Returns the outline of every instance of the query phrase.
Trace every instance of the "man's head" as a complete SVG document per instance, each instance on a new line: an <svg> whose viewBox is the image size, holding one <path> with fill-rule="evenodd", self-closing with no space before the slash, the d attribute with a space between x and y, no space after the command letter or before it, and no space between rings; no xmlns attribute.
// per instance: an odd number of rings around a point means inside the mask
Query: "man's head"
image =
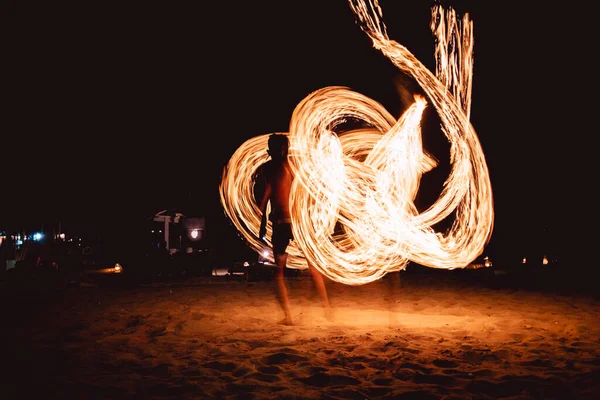
<svg viewBox="0 0 600 400"><path fill-rule="evenodd" d="M268 152L272 159L280 160L285 158L288 154L289 144L289 140L286 134L280 134L274 133L269 136L268 143Z"/></svg>

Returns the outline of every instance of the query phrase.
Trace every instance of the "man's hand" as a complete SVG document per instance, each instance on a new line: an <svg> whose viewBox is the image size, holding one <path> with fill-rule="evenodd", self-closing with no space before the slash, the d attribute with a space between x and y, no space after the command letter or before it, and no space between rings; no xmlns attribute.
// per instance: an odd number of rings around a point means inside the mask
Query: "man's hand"
<svg viewBox="0 0 600 400"><path fill-rule="evenodd" d="M259 240L263 242L266 242L266 233L267 219L265 215L263 215L261 221L261 223L259 231Z"/></svg>

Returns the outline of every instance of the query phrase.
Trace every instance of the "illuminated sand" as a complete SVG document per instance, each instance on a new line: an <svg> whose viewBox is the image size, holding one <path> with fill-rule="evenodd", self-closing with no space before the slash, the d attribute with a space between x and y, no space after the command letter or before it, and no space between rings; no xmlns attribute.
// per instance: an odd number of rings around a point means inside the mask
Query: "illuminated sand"
<svg viewBox="0 0 600 400"><path fill-rule="evenodd" d="M274 295L274 282L231 281L218 277L129 289L81 288L53 297L2 297L3 328L0 337L2 349L0 387L1 399L239 399L490 399L494 398L533 399L591 399L600 397L600 302L598 298L499 288L439 276L404 276L398 290L392 290L388 278L360 286L327 282L336 320L329 322L324 317L309 278L289 279L292 312L298 325L290 327L277 324L282 315Z"/></svg>
<svg viewBox="0 0 600 400"><path fill-rule="evenodd" d="M406 48L388 37L377 2L350 1L353 10L376 49L380 51L401 71L415 80L427 96L416 95L401 116L393 116L377 101L345 87L326 87L309 94L294 110L289 125L290 161L296 177L290 201L295 241L289 248L288 267L305 269L308 261L332 280L351 285L359 285L375 281L389 272L404 270L409 260L432 268L445 269L464 268L480 254L490 239L494 223L493 196L485 158L474 128L469 122L473 65L473 31L468 15L460 20L452 10L447 11L439 6L432 9L432 32L437 38L435 49L437 71L433 74ZM256 203L253 180L258 169L269 157L266 152L268 133L248 140L237 149L224 169L220 186L220 195L225 212L250 247L262 253L264 246L258 239L260 212ZM419 211L414 203L419 189L421 176L437 166L437 161L422 147L421 123L426 106L433 107L442 122L440 127L450 146L450 170L438 199L425 210ZM436 231L433 226L450 218L452 222L446 231ZM363 126L351 129L340 129L348 120L361 122ZM270 237L270 222L267 228Z"/></svg>

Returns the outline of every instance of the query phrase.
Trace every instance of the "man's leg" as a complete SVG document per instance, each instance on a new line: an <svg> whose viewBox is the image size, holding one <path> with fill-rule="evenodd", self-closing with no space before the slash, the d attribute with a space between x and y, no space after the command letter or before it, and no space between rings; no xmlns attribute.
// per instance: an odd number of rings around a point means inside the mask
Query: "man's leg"
<svg viewBox="0 0 600 400"><path fill-rule="evenodd" d="M291 314L288 295L287 289L285 284L284 275L284 270L286 265L287 257L287 252L282 254L274 254L275 261L277 266L276 279L276 290L277 298L284 313L284 319L280 322L285 325L293 325L293 320Z"/></svg>
<svg viewBox="0 0 600 400"><path fill-rule="evenodd" d="M324 279L322 275L313 265L309 263L308 268L311 274L314 283L318 293L321 300L322 305L324 309L326 318L329 320L333 319L327 292Z"/></svg>

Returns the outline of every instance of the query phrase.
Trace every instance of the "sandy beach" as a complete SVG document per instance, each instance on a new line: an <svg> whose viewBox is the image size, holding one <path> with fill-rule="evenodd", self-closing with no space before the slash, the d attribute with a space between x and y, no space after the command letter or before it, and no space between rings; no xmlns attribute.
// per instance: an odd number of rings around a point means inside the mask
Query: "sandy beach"
<svg viewBox="0 0 600 400"><path fill-rule="evenodd" d="M4 400L20 399L551 399L597 399L600 395L600 303L597 296L583 293L561 293L493 284L493 278L469 279L466 273L399 274L399 281L389 277L360 287L327 281L334 320L327 320L308 274L287 278L295 326L278 325L282 315L274 294L274 281L248 281L238 278L215 276L129 287L81 287L58 291L3 294L2 317L0 398Z"/></svg>

